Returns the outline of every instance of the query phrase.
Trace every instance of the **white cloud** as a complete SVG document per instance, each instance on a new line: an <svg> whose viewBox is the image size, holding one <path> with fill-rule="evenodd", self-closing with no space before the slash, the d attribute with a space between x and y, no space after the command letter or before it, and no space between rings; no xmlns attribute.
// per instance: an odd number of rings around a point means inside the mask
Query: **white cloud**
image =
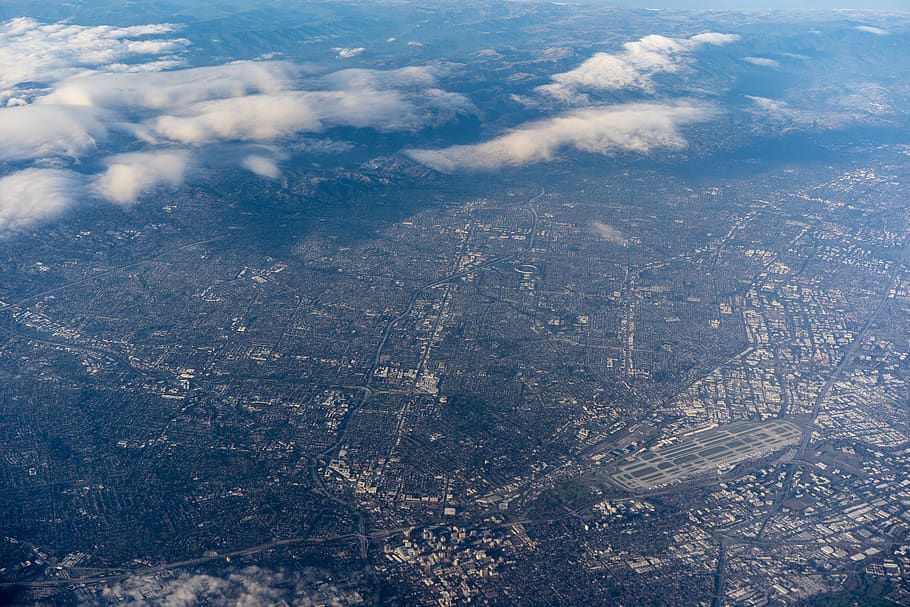
<svg viewBox="0 0 910 607"><path fill-rule="evenodd" d="M329 88L336 89L377 89L400 88L416 88L431 87L435 85L439 69L426 66L412 66L388 71L354 68L337 71L321 78L320 82Z"/></svg>
<svg viewBox="0 0 910 607"><path fill-rule="evenodd" d="M438 67L409 67L393 70L350 69L316 76L311 69L281 61L240 61L216 66L180 69L187 40L173 36L174 26L150 25L132 27L80 26L67 23L44 24L24 18L0 24L0 161L32 161L46 168L8 176L0 229L5 231L58 213L77 197L87 195L124 205L159 187L182 185L199 146L225 141L267 142L298 133L317 133L333 127L368 128L383 131L414 130L452 119L454 114L477 111L466 97L437 88ZM258 175L274 178L281 174L273 159L282 157L281 151L273 148L267 155L247 152L241 164ZM65 168L91 154L107 154L106 169L95 175L49 171L46 167ZM349 143L308 141L302 149L334 154L350 148ZM171 149L114 155L122 145L135 149L143 143L155 146L169 145ZM67 195L58 185L79 183L78 194ZM347 58L362 52L363 48L335 49ZM26 189L25 177L35 177L35 187ZM17 207L16 197L26 201Z"/></svg>
<svg viewBox="0 0 910 607"><path fill-rule="evenodd" d="M244 158L241 163L242 166L255 174L270 179L277 179L282 173L273 159L259 155L249 155Z"/></svg>
<svg viewBox="0 0 910 607"><path fill-rule="evenodd" d="M156 72L174 69L180 67L183 63L183 59L161 59L159 60L131 64L121 63L115 63L104 66L104 70L113 73L143 73Z"/></svg>
<svg viewBox="0 0 910 607"><path fill-rule="evenodd" d="M875 35L882 36L889 35L889 31L873 26L859 25L854 27L855 29L862 32L870 33Z"/></svg>
<svg viewBox="0 0 910 607"><path fill-rule="evenodd" d="M790 107L786 102L764 97L747 95L746 98L753 102L754 106L753 113L757 113L770 120L775 126L780 127L808 126L816 121L820 114L813 114Z"/></svg>
<svg viewBox="0 0 910 607"><path fill-rule="evenodd" d="M219 140L267 141L296 132L317 132L332 126L402 130L417 128L432 119L431 114L448 118L454 113L470 113L476 109L463 95L443 91L435 87L437 68L411 67L393 70L348 69L305 80L299 79L301 68L285 62L252 62L246 61L219 66L187 69L158 73L137 73L119 74L91 72L64 79L53 91L37 100L37 105L104 108L113 112L153 114L140 122L123 125L139 138L152 142L164 140L189 144L199 144ZM305 85L325 90L298 90Z"/></svg>
<svg viewBox="0 0 910 607"><path fill-rule="evenodd" d="M294 133L317 132L336 126L377 129L387 131L416 129L429 122L434 117L450 118L452 113L468 113L477 110L464 96L435 88L437 69L425 67L411 67L387 71L360 69L342 70L302 83L325 90L285 90L294 83L280 75L287 67L271 68L261 67L265 74L253 91L268 91L260 94L250 94L242 87L231 96L225 96L219 85L215 90L224 97L186 104L194 96L215 96L199 93L195 78L178 74L174 89L182 94L168 94L169 88L152 89L154 94L164 98L153 107L164 106L166 100L175 101L173 111L148 120L146 125L151 136L189 144L198 144L218 140L268 141ZM125 94L120 87L79 87L89 95L99 96L108 89L121 98ZM147 102L148 89L144 85L139 93L128 96L133 103Z"/></svg>
<svg viewBox="0 0 910 607"><path fill-rule="evenodd" d="M266 141L297 132L316 132L330 126L372 127L382 130L398 130L416 127L419 123L417 108L396 91L373 91L364 92L342 91L296 91L267 95L255 95L204 102L186 107L179 114L156 117L150 124L151 130L160 137L183 143L198 144L218 140Z"/></svg>
<svg viewBox="0 0 910 607"><path fill-rule="evenodd" d="M299 69L291 64L283 62L262 62L242 61L219 66L193 68L157 73L110 73L88 72L64 80L54 87L51 93L38 99L37 103L48 105L100 106L113 108L169 110L177 107L208 100L232 98L258 93L276 93L291 87Z"/></svg>
<svg viewBox="0 0 910 607"><path fill-rule="evenodd" d="M98 140L106 135L107 130L91 109L55 106L22 105L0 109L0 160L17 160L57 156L79 157L88 150L94 149Z"/></svg>
<svg viewBox="0 0 910 607"><path fill-rule="evenodd" d="M586 152L605 154L622 151L645 153L661 148L679 149L687 144L678 127L710 119L716 112L712 107L694 102L684 101L676 103L641 103L577 110L556 117L525 125L495 139L475 145L461 145L437 150L419 149L408 152L412 158L429 167L442 172L494 170L506 166L515 166L553 160L561 150L571 148Z"/></svg>
<svg viewBox="0 0 910 607"><path fill-rule="evenodd" d="M740 36L736 34L728 34L713 32L708 32L689 37L688 42L696 48L701 45L705 44L721 46L735 42L739 40Z"/></svg>
<svg viewBox="0 0 910 607"><path fill-rule="evenodd" d="M353 90L314 92L305 92L300 94L303 101L319 114L323 123L327 125L351 126L361 128L373 127L382 130L404 130L418 127L423 121L413 96L405 96L399 90Z"/></svg>
<svg viewBox="0 0 910 607"><path fill-rule="evenodd" d="M117 65L157 56L169 56L168 66L179 60L176 56L189 42L184 38L163 37L176 31L172 25L146 25L120 28L109 26L83 26L66 23L43 24L33 19L21 17L0 24L0 106L16 94L14 88L18 83L55 81L86 68L98 68L111 64Z"/></svg>
<svg viewBox="0 0 910 607"><path fill-rule="evenodd" d="M18 40L20 48L52 48L59 51L46 69L30 68L28 74L43 70L49 80L29 108L23 108L18 117L0 115L0 138L16 143L16 158L66 154L74 157L97 143L106 133L95 116L106 111L104 124L112 124L141 140L154 143L163 139L186 144L199 144L219 140L266 141L297 132L316 132L332 126L394 130L414 129L438 119L447 119L454 113L475 110L466 97L435 88L438 68L410 67L389 71L352 69L302 80L303 68L281 61L245 61L216 66L155 72L169 61L162 54L180 49L186 41L172 38L147 38L172 31L170 25L123 28L70 26L66 24L43 25L31 20L15 20L4 25L5 37ZM78 69L137 54L153 59L145 63L107 63L96 69ZM69 50L41 38L58 36L75 42ZM16 95L5 100L9 106L29 105L28 96ZM50 119L33 131L17 124L31 125L41 112ZM352 56L363 49L338 48L340 55ZM3 75L14 85L23 74ZM77 116L75 108L88 108Z"/></svg>
<svg viewBox="0 0 910 607"><path fill-rule="evenodd" d="M334 580L324 572L311 568L302 568L289 572L275 571L253 566L216 575L184 573L165 578L150 576L130 576L85 595L83 606L122 605L129 607L191 607L199 605L214 607L264 607L293 604L301 607L355 605L363 604L361 593Z"/></svg>
<svg viewBox="0 0 910 607"><path fill-rule="evenodd" d="M339 58L345 59L354 57L362 53L366 49L363 47L356 47L350 48L340 47L336 47L332 50L334 50Z"/></svg>
<svg viewBox="0 0 910 607"><path fill-rule="evenodd" d="M537 92L564 101L574 101L586 102L586 98L580 95L581 90L616 90L630 88L650 91L653 87L652 76L659 73L677 72L687 55L705 44L716 45L728 44L740 38L735 35L710 32L686 38L671 38L658 35L650 35L623 45L623 51L616 53L597 53L573 70L552 76L553 83L538 87Z"/></svg>
<svg viewBox="0 0 910 607"><path fill-rule="evenodd" d="M183 183L189 160L189 154L184 151L159 151L157 152L142 152L116 155L107 159L108 169L95 179L94 191L107 200L120 204L134 203L140 195L165 185L176 187Z"/></svg>
<svg viewBox="0 0 910 607"><path fill-rule="evenodd" d="M298 94L260 95L241 97L198 103L182 109L180 114L160 116L151 122L151 128L158 136L184 143L199 144L216 140L269 140L289 132L318 130L322 127L319 118L310 107L299 102Z"/></svg>
<svg viewBox="0 0 910 607"><path fill-rule="evenodd" d="M225 577L219 577L203 574L182 574L171 580L156 583L152 578L134 576L103 590L99 601L93 604L123 604L133 607L191 607L202 604L223 607L229 606L260 607L282 603L291 594L284 576L255 567L249 567L244 570L232 573Z"/></svg>
<svg viewBox="0 0 910 607"><path fill-rule="evenodd" d="M61 214L77 202L83 193L83 181L81 175L68 170L30 168L0 178L0 233L6 233L28 227L36 223L47 220Z"/></svg>
<svg viewBox="0 0 910 607"><path fill-rule="evenodd" d="M590 226L596 234L602 239L613 244L621 246L625 246L629 243L620 230L611 225L598 221L593 221Z"/></svg>
<svg viewBox="0 0 910 607"><path fill-rule="evenodd" d="M450 119L452 114L469 114L478 112L476 106L464 95L443 90L435 86L441 70L435 67L421 66L412 66L393 70L347 69L330 74L320 79L319 83L327 88L338 89L361 96L365 95L375 97L379 95L377 91L395 90L400 91L404 98L419 115L401 123L405 129L430 121L421 108L435 113L444 120Z"/></svg>
<svg viewBox="0 0 910 607"><path fill-rule="evenodd" d="M766 67L776 68L780 66L779 62L773 59L762 57L755 57L749 56L744 58L744 61L757 66Z"/></svg>

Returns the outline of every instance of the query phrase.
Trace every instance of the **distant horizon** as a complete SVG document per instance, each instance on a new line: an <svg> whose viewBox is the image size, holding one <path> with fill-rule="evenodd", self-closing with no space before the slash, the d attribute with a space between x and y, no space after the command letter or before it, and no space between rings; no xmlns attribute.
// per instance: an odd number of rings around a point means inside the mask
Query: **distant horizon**
<svg viewBox="0 0 910 607"><path fill-rule="evenodd" d="M608 0L603 3L622 8L659 9L717 10L790 9L813 10L846 10L869 11L887 11L910 12L910 4L905 0L871 0L862 3L842 0L701 0Z"/></svg>

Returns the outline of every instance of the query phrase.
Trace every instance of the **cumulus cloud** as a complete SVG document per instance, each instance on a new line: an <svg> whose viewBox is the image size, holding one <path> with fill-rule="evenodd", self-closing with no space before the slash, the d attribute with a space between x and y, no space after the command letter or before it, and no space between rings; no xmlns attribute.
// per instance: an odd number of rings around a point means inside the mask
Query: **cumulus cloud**
<svg viewBox="0 0 910 607"><path fill-rule="evenodd" d="M417 108L397 91L374 91L366 95L361 92L345 91L294 91L269 95L254 95L199 103L183 108L179 114L159 116L148 124L156 135L177 142L197 144L217 140L268 141L284 135L300 132L315 132L331 126L371 127L383 130L396 130L412 128L419 124Z"/></svg>
<svg viewBox="0 0 910 607"><path fill-rule="evenodd" d="M244 158L241 163L242 166L255 174L270 179L277 179L282 173L273 159L259 155L249 155Z"/></svg>
<svg viewBox="0 0 910 607"><path fill-rule="evenodd" d="M180 186L196 156L207 157L198 147L226 142L267 142L302 133L318 133L334 127L367 128L383 131L415 130L450 120L455 114L477 111L466 97L437 88L440 67L410 67L393 70L346 69L324 75L283 60L238 61L216 66L184 68L182 57L189 41L175 36L171 25L146 25L130 27L80 26L67 23L44 24L24 17L0 24L0 162L31 162L41 166L94 165L84 159L90 155L108 154L103 171L93 176L70 172L23 172L9 176L0 231L59 213L73 200L59 184L79 184L79 194L121 204L134 203L142 194L163 186ZM274 148L267 155L245 152L241 165L259 175L275 179L280 173L274 159L283 155ZM350 144L327 139L309 140L297 150L336 153L350 149ZM136 149L137 144L154 146L153 151L115 155L121 145ZM363 48L337 48L340 57L353 57ZM23 179L35 176L35 187L26 189ZM39 200L47 192L45 204Z"/></svg>
<svg viewBox="0 0 910 607"><path fill-rule="evenodd" d="M776 68L780 66L779 62L773 59L762 57L755 57L749 56L744 58L744 61L757 66L765 67Z"/></svg>
<svg viewBox="0 0 910 607"><path fill-rule="evenodd" d="M729 34L713 32L708 32L700 34L692 35L688 40L691 51L699 46L706 44L719 46L729 44L739 40L740 36L736 34Z"/></svg>
<svg viewBox="0 0 910 607"><path fill-rule="evenodd" d="M284 94L248 96L204 102L183 108L179 114L159 116L150 123L152 131L159 136L178 142L197 144L220 139L227 140L268 140L288 132L320 130L321 126L320 118L308 105L301 103L298 94Z"/></svg>
<svg viewBox="0 0 910 607"><path fill-rule="evenodd" d="M427 123L434 115L449 118L452 114L473 112L475 108L464 96L436 88L436 70L428 67L411 67L386 71L362 69L344 70L313 79L307 84L324 90L287 90L289 83L277 77L270 86L257 86L255 94L243 94L182 105L173 112L158 116L146 123L149 133L157 137L184 143L197 144L217 140L267 141L286 135L302 132L317 132L332 127L341 126L389 131L417 129ZM266 70L265 83L274 76Z"/></svg>
<svg viewBox="0 0 910 607"><path fill-rule="evenodd" d="M249 567L224 577L202 574L182 574L174 579L156 585L152 578L132 577L123 582L104 589L95 604L124 604L134 607L191 607L197 605L263 607L280 603L292 594L282 573L271 572L255 567Z"/></svg>
<svg viewBox="0 0 910 607"><path fill-rule="evenodd" d="M317 80L317 84L324 88L345 91L359 95L373 96L375 91L383 91L392 90L400 92L415 108L421 108L442 114L462 113L467 114L477 112L477 108L462 94L446 91L438 87L438 79L442 72L441 68L432 66L410 66L403 68L388 70L360 69L345 69L327 75ZM410 123L423 121L426 117L424 111L424 117Z"/></svg>
<svg viewBox="0 0 910 607"><path fill-rule="evenodd" d="M631 89L653 90L652 76L659 73L670 73L678 71L687 55L705 45L721 45L730 43L739 39L736 35L710 32L686 38L673 38L657 35L646 36L637 41L625 43L620 53L597 53L573 70L552 76L553 83L536 88L539 93L564 101L571 101L577 98L584 102L582 91Z"/></svg>
<svg viewBox="0 0 910 607"><path fill-rule="evenodd" d="M880 36L890 35L888 31L877 27L864 25L855 26L855 29L862 32L869 33Z"/></svg>
<svg viewBox="0 0 910 607"><path fill-rule="evenodd" d="M217 575L182 573L170 578L147 576L132 576L96 591L85 600L84 606L124 605L128 607L189 607L200 605L215 607L267 607L293 604L301 607L363 605L365 601L358 591L329 582L324 572L310 568L299 569L292 572L275 571L255 566L251 566Z"/></svg>
<svg viewBox="0 0 910 607"><path fill-rule="evenodd" d="M164 140L189 144L199 144L219 140L267 141L297 132L317 132L333 126L403 130L416 128L429 121L428 111L437 116L476 111L465 96L435 88L437 68L413 67L391 70L350 69L300 81L300 68L284 61L258 62L243 61L220 66L184 69L160 73L85 73L63 80L48 94L38 99L35 105L97 108L115 112L148 116L136 123L125 124L137 137L152 142ZM323 90L300 90L303 86Z"/></svg>
<svg viewBox="0 0 910 607"><path fill-rule="evenodd" d="M67 170L30 168L0 178L0 234L29 227L34 224L60 215L78 201L83 192L83 180L80 174Z"/></svg>
<svg viewBox="0 0 910 607"><path fill-rule="evenodd" d="M142 152L116 155L107 159L108 169L96 178L94 186L95 192L105 199L120 204L129 204L135 202L140 195L162 186L177 187L183 183L189 160L189 153L177 151Z"/></svg>
<svg viewBox="0 0 910 607"><path fill-rule="evenodd" d="M437 68L426 66L412 66L386 71L370 69L346 69L331 73L320 79L321 84L334 89L374 89L430 87L435 86L439 72Z"/></svg>
<svg viewBox="0 0 910 607"><path fill-rule="evenodd" d="M336 47L332 50L334 50L339 58L345 59L354 57L362 53L366 49L363 47Z"/></svg>
<svg viewBox="0 0 910 607"><path fill-rule="evenodd" d="M514 166L553 160L562 149L575 149L586 152L605 154L624 151L647 153L654 149L680 149L687 143L678 130L681 126L707 120L717 113L711 106L689 101L675 103L640 103L576 110L556 117L525 125L495 139L475 145L461 145L437 150L419 149L407 152L414 160L441 172L494 170L506 166Z"/></svg>
<svg viewBox="0 0 910 607"><path fill-rule="evenodd" d="M608 242L621 246L626 246L628 242L626 238L621 231L613 226L599 221L592 221L591 226L592 230L602 239Z"/></svg>
<svg viewBox="0 0 910 607"><path fill-rule="evenodd" d="M255 94L275 93L288 89L299 72L292 64L279 61L267 62L241 61L218 66L191 68L158 73L114 73L88 72L63 80L48 94L38 99L36 103L47 105L68 105L130 109L165 110L209 100L232 98Z"/></svg>
<svg viewBox="0 0 910 607"><path fill-rule="evenodd" d="M763 114L774 122L781 123L789 123L801 125L809 121L814 121L814 118L804 112L791 108L786 102L764 97L747 95L746 98L750 100L754 105L753 111Z"/></svg>
<svg viewBox="0 0 910 607"><path fill-rule="evenodd" d="M105 136L107 131L96 112L89 109L64 106L41 106L28 104L0 109L0 160L18 160L56 156L79 157L85 152L96 147L98 139Z"/></svg>
<svg viewBox="0 0 910 607"><path fill-rule="evenodd" d="M176 32L172 25L145 25L119 28L110 26L81 26L63 22L45 25L33 19L22 17L0 24L0 105L5 105L8 99L17 95L16 85L29 82L45 83L55 81L84 69L115 65L123 69L126 65L143 59L165 57L157 67L162 68L179 62L179 54L189 42L185 38L166 37Z"/></svg>

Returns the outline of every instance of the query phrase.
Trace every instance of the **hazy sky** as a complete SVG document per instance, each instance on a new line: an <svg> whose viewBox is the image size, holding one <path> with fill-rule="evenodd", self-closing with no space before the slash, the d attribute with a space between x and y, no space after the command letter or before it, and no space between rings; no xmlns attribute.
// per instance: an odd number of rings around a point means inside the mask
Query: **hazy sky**
<svg viewBox="0 0 910 607"><path fill-rule="evenodd" d="M706 8L717 9L758 9L781 8L827 9L894 10L910 12L910 0L611 0L609 4L620 6L643 8L671 8L694 9Z"/></svg>

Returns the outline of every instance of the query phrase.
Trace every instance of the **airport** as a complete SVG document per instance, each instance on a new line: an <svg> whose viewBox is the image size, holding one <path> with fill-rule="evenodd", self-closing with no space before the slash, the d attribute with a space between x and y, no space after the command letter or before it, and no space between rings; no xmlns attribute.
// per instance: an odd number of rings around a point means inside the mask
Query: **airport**
<svg viewBox="0 0 910 607"><path fill-rule="evenodd" d="M710 470L733 465L760 456L765 455L797 443L801 436L801 428L790 422L779 419L760 422L740 422L682 437L680 441L670 446L654 448L627 458L613 476L614 480L624 487L633 491L649 490L669 485Z"/></svg>

